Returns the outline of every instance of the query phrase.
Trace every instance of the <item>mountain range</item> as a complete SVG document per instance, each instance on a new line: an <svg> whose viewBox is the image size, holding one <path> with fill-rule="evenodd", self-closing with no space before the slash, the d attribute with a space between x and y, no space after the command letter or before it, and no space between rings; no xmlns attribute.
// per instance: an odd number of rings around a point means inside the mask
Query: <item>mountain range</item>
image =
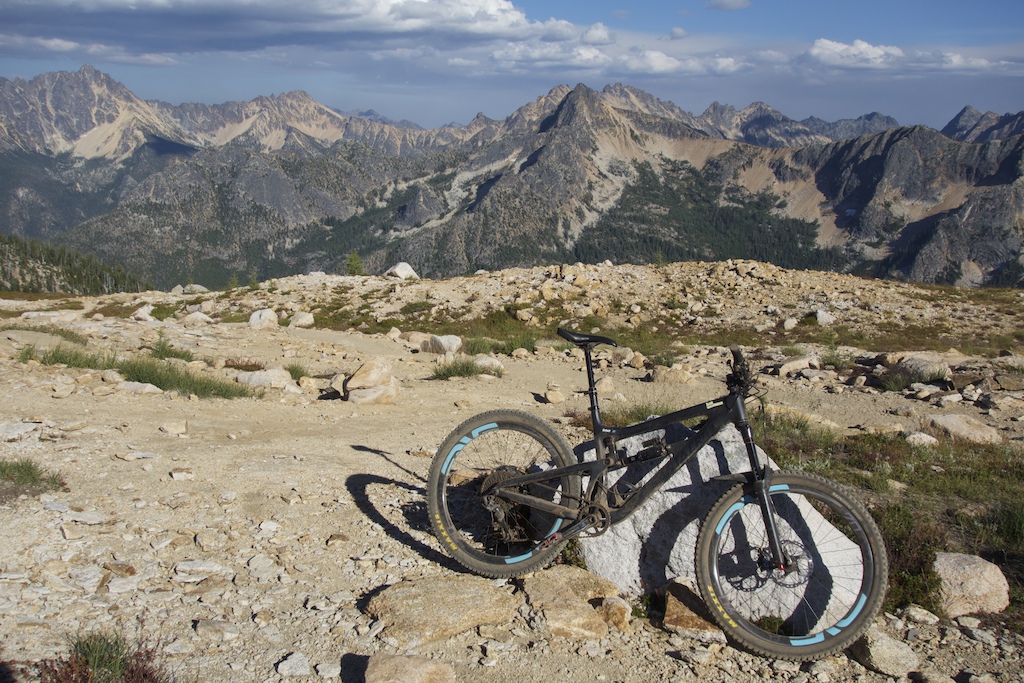
<svg viewBox="0 0 1024 683"><path fill-rule="evenodd" d="M374 112L339 112L299 91L218 105L147 102L101 71L85 65L77 72L53 72L26 81L0 78L0 232L60 242L92 254L163 286L190 280L218 287L231 278L265 278L312 270L344 271L346 257L355 250L371 272L405 260L425 276L444 276L500 267L564 261L757 258L786 266L844 270L885 277L966 285L1019 283L1024 216L1024 114L995 115L966 107L941 132L922 126L904 127L878 112L843 121L793 120L760 102L739 110L716 103L698 116L628 85L557 87L498 121L480 114L467 124L426 130L408 121L392 121Z"/></svg>

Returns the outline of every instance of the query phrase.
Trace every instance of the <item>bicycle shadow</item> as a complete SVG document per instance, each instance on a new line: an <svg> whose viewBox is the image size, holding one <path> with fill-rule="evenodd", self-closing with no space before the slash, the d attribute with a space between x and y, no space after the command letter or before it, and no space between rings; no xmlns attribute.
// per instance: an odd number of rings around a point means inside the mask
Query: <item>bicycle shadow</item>
<svg viewBox="0 0 1024 683"><path fill-rule="evenodd" d="M430 519L427 514L426 489L422 486L374 474L359 473L351 475L345 479L345 487L356 508L370 520L377 523L389 537L421 556L446 568L465 573L464 568L442 552L417 539L410 531L418 531L433 536L433 530L430 525ZM371 499L370 488L377 486L396 486L416 495L413 500L397 505L403 518L402 524L393 522ZM386 452L374 450L367 446L352 445L352 450L373 453L380 456L400 470L422 481L423 477L393 461ZM392 509L396 506L387 506Z"/></svg>

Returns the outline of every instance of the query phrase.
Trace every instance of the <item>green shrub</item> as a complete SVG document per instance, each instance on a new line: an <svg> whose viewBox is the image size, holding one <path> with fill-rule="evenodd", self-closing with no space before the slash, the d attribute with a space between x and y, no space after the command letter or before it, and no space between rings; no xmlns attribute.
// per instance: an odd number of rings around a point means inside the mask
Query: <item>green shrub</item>
<svg viewBox="0 0 1024 683"><path fill-rule="evenodd" d="M177 349L172 347L165 337L162 331L158 334L158 339L151 349L151 355L155 358L162 360L170 358L173 358L190 362L195 359L191 351L184 349Z"/></svg>
<svg viewBox="0 0 1024 683"><path fill-rule="evenodd" d="M60 489L65 486L63 479L59 474L49 472L38 465L32 460L22 458L12 461L0 460L0 479L19 487L42 488L47 490Z"/></svg>
<svg viewBox="0 0 1024 683"><path fill-rule="evenodd" d="M912 603L920 605L934 612L941 613L938 593L941 582L933 566L937 552L945 548L947 537L945 530L937 524L934 516L916 506L902 502L872 510L886 544L889 560L889 590L883 609L890 612Z"/></svg>
<svg viewBox="0 0 1024 683"><path fill-rule="evenodd" d="M298 382L303 377L310 376L308 370L302 365L298 363L288 364L285 369L288 371L294 381Z"/></svg>
<svg viewBox="0 0 1024 683"><path fill-rule="evenodd" d="M486 370L476 363L472 358L464 357L436 364L433 369L430 378L437 380L446 380L455 377L469 377L487 373L501 376L500 372L490 370Z"/></svg>
<svg viewBox="0 0 1024 683"><path fill-rule="evenodd" d="M77 636L71 641L67 658L45 661L40 664L40 683L170 683L176 679L156 663L156 651L142 643L132 643L121 633L104 631Z"/></svg>

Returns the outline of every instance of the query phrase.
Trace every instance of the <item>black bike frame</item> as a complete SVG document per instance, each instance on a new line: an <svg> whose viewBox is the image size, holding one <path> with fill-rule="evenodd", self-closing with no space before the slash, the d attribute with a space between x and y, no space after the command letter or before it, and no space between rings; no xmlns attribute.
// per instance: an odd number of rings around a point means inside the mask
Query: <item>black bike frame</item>
<svg viewBox="0 0 1024 683"><path fill-rule="evenodd" d="M753 484L761 509L776 567L785 567L787 562L779 541L771 499L767 492L771 472L757 452L745 405L745 391L739 387L731 387L728 395L639 423L622 427L607 427L601 420L590 347L584 346L596 456L594 460L505 479L485 493L532 507L567 520L580 521L594 503L596 494L602 487L605 473L636 463L672 458L642 485L630 490L620 505L609 506L609 522L613 525L625 520L719 433L729 423L734 424L740 433L750 462L750 472L725 475L718 478ZM570 475L583 475L590 479L578 507L573 508L520 492L525 485L548 481ZM669 444L662 439L644 443L645 448L632 456L619 455L617 444L619 440L662 430L675 423L706 417L698 431L682 440Z"/></svg>

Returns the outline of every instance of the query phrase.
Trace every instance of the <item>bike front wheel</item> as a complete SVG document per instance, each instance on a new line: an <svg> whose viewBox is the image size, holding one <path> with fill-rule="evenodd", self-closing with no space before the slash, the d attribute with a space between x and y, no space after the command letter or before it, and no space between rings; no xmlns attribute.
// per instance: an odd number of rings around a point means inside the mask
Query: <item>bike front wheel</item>
<svg viewBox="0 0 1024 683"><path fill-rule="evenodd" d="M497 410L477 415L457 427L440 447L431 464L427 490L428 511L435 534L446 552L463 566L479 574L494 578L518 576L543 567L553 560L564 544L558 535L559 530L568 524L566 520L521 503L514 503L490 492L495 484L516 476L539 473L576 463L571 449L563 437L547 422L521 411ZM517 492L570 508L579 507L581 477L577 475L555 475L517 488Z"/></svg>
<svg viewBox="0 0 1024 683"><path fill-rule="evenodd" d="M736 485L720 498L704 522L698 538L696 567L700 590L712 614L728 636L755 653L775 658L798 660L818 659L848 647L870 624L882 605L887 585L888 565L882 536L866 508L841 487L817 475L797 472L776 472L772 476L768 490L774 509L781 545L788 562L784 570L773 566L761 505L751 484Z"/></svg>

